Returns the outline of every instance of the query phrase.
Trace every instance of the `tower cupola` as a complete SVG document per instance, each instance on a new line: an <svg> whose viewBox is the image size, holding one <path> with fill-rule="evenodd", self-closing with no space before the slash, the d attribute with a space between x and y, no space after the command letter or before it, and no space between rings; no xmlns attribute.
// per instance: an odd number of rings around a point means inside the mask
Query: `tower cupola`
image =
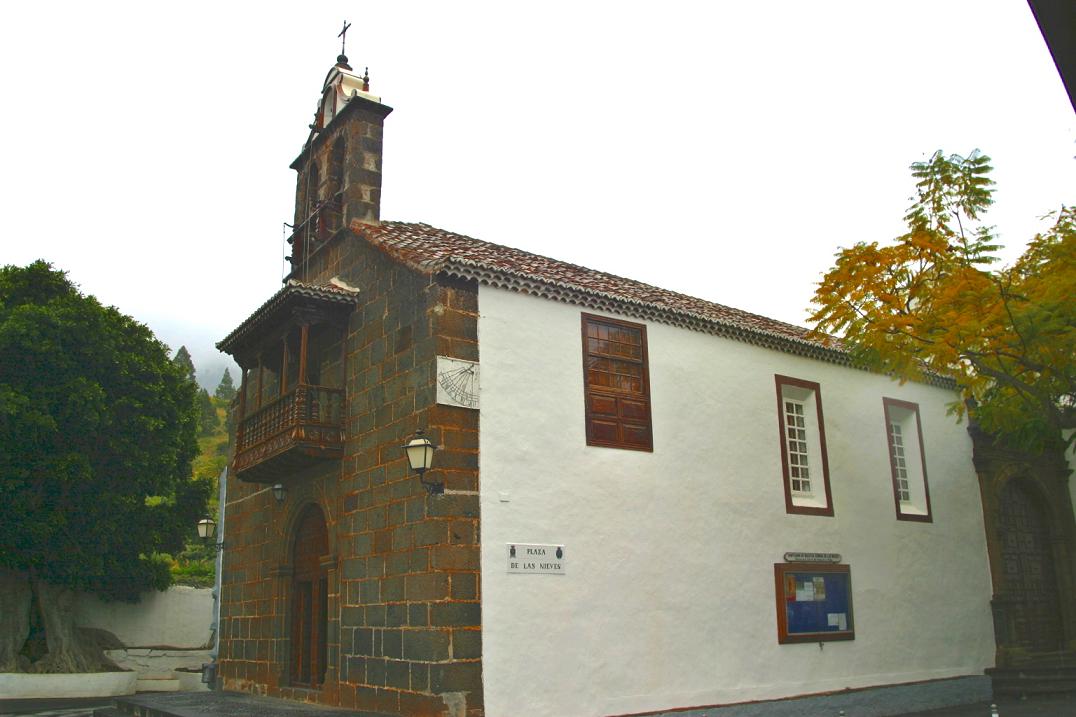
<svg viewBox="0 0 1076 717"><path fill-rule="evenodd" d="M350 66L342 45L340 55L325 77L313 122L309 127L309 136L300 154L290 165L297 173L294 232L288 240L290 247L291 278L305 280L318 270L310 263L316 254L345 234L353 220L378 225L380 217L383 121L393 109L381 103L381 98L371 93L368 69L361 76Z"/></svg>
<svg viewBox="0 0 1076 717"><path fill-rule="evenodd" d="M347 62L347 58L344 54L337 57L337 63L330 69L323 84L321 102L318 108L316 123L318 129L325 129L354 97L359 97L379 104L381 98L370 93L368 67L362 76L358 75Z"/></svg>

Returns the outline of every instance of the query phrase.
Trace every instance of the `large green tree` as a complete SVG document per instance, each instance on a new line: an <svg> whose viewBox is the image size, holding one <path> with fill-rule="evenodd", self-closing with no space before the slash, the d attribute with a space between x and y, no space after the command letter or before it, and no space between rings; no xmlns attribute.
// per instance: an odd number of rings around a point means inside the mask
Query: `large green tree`
<svg viewBox="0 0 1076 717"><path fill-rule="evenodd" d="M216 408L206 389L199 389L197 395L197 408L199 415L199 426L201 435L209 435L215 432L219 424L219 419Z"/></svg>
<svg viewBox="0 0 1076 717"><path fill-rule="evenodd" d="M24 268L9 266L0 269L0 670L88 671L100 668L99 655L85 645L70 618L74 591L92 592L108 599L134 600L142 590L168 586L167 562L155 559L156 552L177 550L204 507L210 486L190 479L190 462L196 451L195 386L145 326L77 290L64 274L39 261ZM49 654L30 667L18 656L27 637L31 590L36 594Z"/></svg>
<svg viewBox="0 0 1076 717"><path fill-rule="evenodd" d="M229 369L226 367L220 382L215 391L215 397L229 403L234 398L236 391Z"/></svg>
<svg viewBox="0 0 1076 717"><path fill-rule="evenodd" d="M905 219L908 230L891 243L864 242L838 252L836 264L823 278L813 299L818 308L812 318L819 330L838 334L862 362L905 381L931 373L954 377L963 395L952 407L960 415L967 409L985 431L1032 452L1060 446L1067 429L1076 428L1076 208L1064 207L1052 214L1052 225L1030 241L1024 254L1012 266L997 268L995 229L982 220L993 199L990 159L976 151L965 157L938 152L926 161L911 165L917 189Z"/></svg>
<svg viewBox="0 0 1076 717"><path fill-rule="evenodd" d="M189 352L184 344L177 351L172 361L182 370L189 381L196 384L196 370Z"/></svg>

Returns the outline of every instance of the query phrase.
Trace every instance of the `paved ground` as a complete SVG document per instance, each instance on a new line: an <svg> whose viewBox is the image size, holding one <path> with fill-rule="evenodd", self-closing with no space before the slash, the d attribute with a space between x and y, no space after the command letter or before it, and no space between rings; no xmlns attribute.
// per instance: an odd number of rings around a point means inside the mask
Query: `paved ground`
<svg viewBox="0 0 1076 717"><path fill-rule="evenodd" d="M1026 700L1012 699L1003 699L996 702L999 717L1076 717L1076 695L1056 695L1058 696L1040 697ZM900 717L991 717L991 703L977 703L979 704L922 712L910 713ZM855 717L853 714L845 717Z"/></svg>
<svg viewBox="0 0 1076 717"><path fill-rule="evenodd" d="M110 699L79 700L0 700L0 717L18 716L53 717L92 717L92 708L110 705ZM1076 717L1076 695L1060 696L1023 700L1002 700L997 703L999 717ZM898 717L991 717L990 702L977 704L923 712L909 713ZM304 706L305 710L297 711L296 717L316 714L323 711ZM853 714L846 714L845 717L858 717Z"/></svg>
<svg viewBox="0 0 1076 717"><path fill-rule="evenodd" d="M93 708L111 706L111 698L70 698L68 699L40 699L8 700L0 699L0 717L7 717L11 715L34 715L38 717L92 717Z"/></svg>
<svg viewBox="0 0 1076 717"><path fill-rule="evenodd" d="M137 707L142 714L165 714L177 717L385 717L385 715L318 705L300 703L233 692L216 691L212 692L149 693L120 698L127 705Z"/></svg>
<svg viewBox="0 0 1076 717"><path fill-rule="evenodd" d="M4 712L0 714L6 717L9 715L16 715L20 717L32 716L35 717L93 717L93 711L86 709L78 709L74 710L44 711L22 712Z"/></svg>
<svg viewBox="0 0 1076 717"><path fill-rule="evenodd" d="M122 699L128 703L161 709L179 717L385 717L370 713L256 697L237 693L200 691L172 693L145 693L121 698L4 700L0 697L0 717L92 717L94 708L112 706L114 699Z"/></svg>

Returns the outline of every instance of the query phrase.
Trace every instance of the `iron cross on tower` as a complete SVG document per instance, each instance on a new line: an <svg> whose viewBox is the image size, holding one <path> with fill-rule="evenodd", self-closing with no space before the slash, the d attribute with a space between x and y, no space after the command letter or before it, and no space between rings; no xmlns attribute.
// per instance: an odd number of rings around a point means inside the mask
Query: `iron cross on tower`
<svg viewBox="0 0 1076 717"><path fill-rule="evenodd" d="M342 39L341 50L341 55L345 55L346 33L351 26L352 25L345 20L341 32L337 35Z"/></svg>

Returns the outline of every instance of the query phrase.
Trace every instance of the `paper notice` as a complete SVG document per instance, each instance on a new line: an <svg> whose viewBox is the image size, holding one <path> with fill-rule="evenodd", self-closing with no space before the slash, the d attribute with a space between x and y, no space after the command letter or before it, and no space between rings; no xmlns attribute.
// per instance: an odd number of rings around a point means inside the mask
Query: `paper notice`
<svg viewBox="0 0 1076 717"><path fill-rule="evenodd" d="M843 631L847 630L847 622L845 613L837 613L837 626L839 630Z"/></svg>
<svg viewBox="0 0 1076 717"><path fill-rule="evenodd" d="M819 601L825 601L826 597L825 582L823 577L814 577L813 580L814 600Z"/></svg>
<svg viewBox="0 0 1076 717"><path fill-rule="evenodd" d="M811 602L815 600L814 587L814 582L809 580L797 585L796 600L799 602Z"/></svg>

